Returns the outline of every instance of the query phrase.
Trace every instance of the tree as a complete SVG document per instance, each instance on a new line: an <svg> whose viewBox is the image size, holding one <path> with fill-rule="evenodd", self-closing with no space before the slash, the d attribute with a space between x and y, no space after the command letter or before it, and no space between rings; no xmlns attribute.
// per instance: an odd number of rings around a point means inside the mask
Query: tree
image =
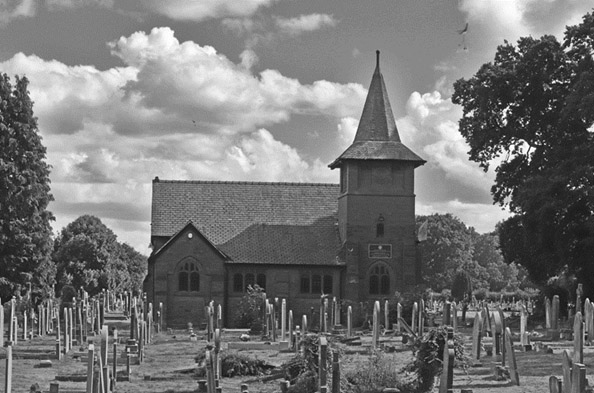
<svg viewBox="0 0 594 393"><path fill-rule="evenodd" d="M464 223L450 214L434 214L429 216L417 216L417 225L427 221L428 235L427 241L422 242L420 246L422 258L423 280L431 289L438 291L450 288L457 272L466 272L473 281L473 286L478 287L484 286L484 283L478 283L483 269L472 259L472 241L470 232Z"/></svg>
<svg viewBox="0 0 594 393"><path fill-rule="evenodd" d="M567 28L563 44L553 36L544 36L539 39L528 37L521 38L515 46L507 42L497 48L493 63L484 64L472 78L455 81L452 101L463 106L463 116L459 123L460 131L470 146L470 159L476 161L486 170L492 164L496 165L496 178L491 190L495 203L508 207L515 215L500 226L501 245L507 262L522 263L536 282L545 283L547 278L560 274L576 273L582 280L586 294L594 296L594 268L591 259L594 254L594 131L594 33L594 15L590 13L584 16L582 24ZM511 244L522 247L523 251L506 248Z"/></svg>
<svg viewBox="0 0 594 393"><path fill-rule="evenodd" d="M514 263L506 264L499 248L500 241L497 235L493 233L479 234L472 230L473 248L473 258L484 270L485 275L482 277L487 283L488 288L493 291L514 290L518 288L520 284L518 266Z"/></svg>
<svg viewBox="0 0 594 393"><path fill-rule="evenodd" d="M98 293L103 289L108 289L118 291L137 291L141 287L146 269L146 258L127 245L118 243L116 235L95 216L85 215L78 218L63 229L55 242L53 257L57 267L57 277L60 285L71 285L76 288L83 288L92 295Z"/></svg>
<svg viewBox="0 0 594 393"><path fill-rule="evenodd" d="M4 299L27 287L30 282L36 291L47 293L54 282L54 266L50 259L52 242L50 222L54 216L47 209L49 202L53 200L50 190L50 166L45 162L46 152L38 132L37 121L33 114L33 103L28 95L28 79L16 77L16 85L12 87L9 77L3 73L0 77L0 296Z"/></svg>
<svg viewBox="0 0 594 393"><path fill-rule="evenodd" d="M121 243L119 246L119 258L121 261L127 272L127 279L120 289L131 291L138 294L142 293L143 281L147 273L147 257L141 254L126 243Z"/></svg>

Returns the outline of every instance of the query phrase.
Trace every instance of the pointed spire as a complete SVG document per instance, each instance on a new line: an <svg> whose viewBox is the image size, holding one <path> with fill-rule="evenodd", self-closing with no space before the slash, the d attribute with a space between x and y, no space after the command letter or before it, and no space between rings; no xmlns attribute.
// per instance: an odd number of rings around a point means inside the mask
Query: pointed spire
<svg viewBox="0 0 594 393"><path fill-rule="evenodd" d="M380 51L378 50L376 50L376 70L379 71L380 65Z"/></svg>
<svg viewBox="0 0 594 393"><path fill-rule="evenodd" d="M357 131L352 145L344 151L342 155L328 166L333 169L340 166L344 160L392 160L413 162L416 167L426 162L403 144L400 139L391 107L383 77L380 71L380 54L379 49L376 53L376 67L374 71Z"/></svg>
<svg viewBox="0 0 594 393"><path fill-rule="evenodd" d="M366 101L355 138L355 141L371 140L374 141L393 141L400 142L400 139L389 100L383 77L380 71L380 51L376 50L376 66L369 89Z"/></svg>

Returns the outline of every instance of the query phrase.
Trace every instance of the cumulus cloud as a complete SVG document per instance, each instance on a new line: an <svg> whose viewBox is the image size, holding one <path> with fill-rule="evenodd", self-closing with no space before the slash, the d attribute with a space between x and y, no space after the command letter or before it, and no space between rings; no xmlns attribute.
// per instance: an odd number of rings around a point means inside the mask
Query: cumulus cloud
<svg viewBox="0 0 594 393"><path fill-rule="evenodd" d="M257 58L254 53L244 52L239 63L235 63L211 47L189 42L180 43L169 28L159 28L148 33L138 32L111 43L112 53L123 61L124 66L100 70L92 66L70 66L60 62L20 53L0 64L0 69L9 74L26 75L30 82L29 88L52 172L52 191L56 200L50 207L57 217L56 230L75 219L72 211L82 211L117 221L117 210L124 210L119 225L132 225L136 234L149 227L151 180L154 176L169 179L241 180L291 181L336 181L336 174L315 158L307 157L275 136L274 126L298 114L320 116L342 127L339 134L351 134L367 92L360 84L341 84L320 80L306 85L275 70L266 70L256 74L250 70ZM137 247L149 242L145 239L122 239Z"/></svg>
<svg viewBox="0 0 594 393"><path fill-rule="evenodd" d="M275 22L281 32L292 36L296 36L306 32L314 31L326 27L334 27L338 22L332 15L324 14L314 14L303 15L293 18L286 18L276 17Z"/></svg>
<svg viewBox="0 0 594 393"><path fill-rule="evenodd" d="M493 181L493 174L483 172L476 163L469 161L467 153L469 149L467 144L458 130L458 120L461 115L461 109L442 97L438 90L429 93L421 94L417 92L412 93L407 102L407 115L398 120L398 126L403 142L427 161L426 165L443 173L443 181L450 183L447 187L453 190L463 188L472 189L477 193L487 194ZM452 181L459 187L451 187Z"/></svg>
<svg viewBox="0 0 594 393"><path fill-rule="evenodd" d="M423 203L417 203L416 208L416 214L421 215L430 215L436 213L443 214L450 213L457 217L468 226L474 227L477 232L482 233L491 232L495 230L495 224L508 218L511 215L500 207L491 204L473 203L462 202L456 199L438 203L425 204Z"/></svg>
<svg viewBox="0 0 594 393"><path fill-rule="evenodd" d="M351 117L345 117L340 119L340 121L337 127L340 141L342 146L341 146L343 150L347 148L353 142L357 129L359 121L355 118Z"/></svg>
<svg viewBox="0 0 594 393"><path fill-rule="evenodd" d="M201 21L213 18L235 17L248 16L254 14L260 7L268 7L273 4L276 0L204 0L198 1L176 0L169 0L165 1L159 0L144 0L143 5L153 11L175 20L182 20Z"/></svg>
<svg viewBox="0 0 594 393"><path fill-rule="evenodd" d="M573 25L581 22L581 16L592 10L592 4L577 0L462 0L459 4L460 10L466 14L473 32L477 32L483 37L482 42L501 44L504 38L514 43L520 36L534 35L553 34L561 39L566 25ZM555 18L547 17L552 14L556 14Z"/></svg>
<svg viewBox="0 0 594 393"><path fill-rule="evenodd" d="M118 135L159 135L177 133L220 133L233 134L252 131L260 127L287 121L294 114L309 114L341 118L357 114L364 101L366 91L360 84L340 84L321 80L305 85L274 70L266 70L254 75L250 68L257 59L253 52L245 51L240 64L234 63L210 46L201 46L193 42L180 43L170 28L155 28L149 34L138 32L111 43L112 52L123 60L125 66L100 71L91 66L69 66L57 61L47 61L33 55L17 54L2 64L5 72L26 74L32 82L30 87L36 102L36 112L45 133L58 134L72 134L83 129L86 123L109 124Z"/></svg>
<svg viewBox="0 0 594 393"><path fill-rule="evenodd" d="M14 19L26 17L33 17L36 13L36 0L0 0L0 25L5 24L9 22Z"/></svg>
<svg viewBox="0 0 594 393"><path fill-rule="evenodd" d="M298 80L286 77L275 70L265 70L257 75L251 73L249 67L255 59L253 54L243 56L241 65L237 65L211 47L203 46L190 42L179 43L170 28L153 29L149 35L142 32L135 33L129 37L123 37L111 44L113 53L126 63L138 69L137 79L127 82L125 89L127 99L150 110L156 110L166 115L195 120L203 131L224 130L231 133L249 131L261 126L287 121L293 113L321 114L335 116L348 116L358 111L365 97L365 89L359 84L339 84L326 81L317 81L310 85L302 85Z"/></svg>
<svg viewBox="0 0 594 393"><path fill-rule="evenodd" d="M0 0L0 25L6 24L15 19L36 16L39 6L44 6L50 11L77 8L89 6L96 6L106 8L113 8L114 4L114 0L47 0L44 2L39 2L36 0Z"/></svg>
<svg viewBox="0 0 594 393"><path fill-rule="evenodd" d="M315 175L311 170L311 166L302 159L297 150L276 140L270 132L264 129L260 129L248 136L243 137L237 144L227 149L223 163L223 171L235 178L239 173L241 178L248 178L253 180L270 181L285 181L289 179L293 181L311 181Z"/></svg>
<svg viewBox="0 0 594 393"><path fill-rule="evenodd" d="M90 6L96 6L108 8L112 8L114 5L114 0L46 0L47 7L51 10L62 9L66 8L67 9L83 7Z"/></svg>

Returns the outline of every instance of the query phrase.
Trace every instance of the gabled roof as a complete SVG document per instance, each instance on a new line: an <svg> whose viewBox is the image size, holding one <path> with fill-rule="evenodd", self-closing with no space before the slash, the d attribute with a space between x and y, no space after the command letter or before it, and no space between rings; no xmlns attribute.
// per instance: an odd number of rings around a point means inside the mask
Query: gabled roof
<svg viewBox="0 0 594 393"><path fill-rule="evenodd" d="M384 81L379 65L379 51L377 51L377 63L374 71L361 117L353 143L342 155L328 166L333 169L340 166L341 161L347 159L370 160L390 160L413 161L416 167L426 162L413 152L401 142Z"/></svg>
<svg viewBox="0 0 594 393"><path fill-rule="evenodd" d="M150 259L155 257L162 252L172 244L181 235L186 232L188 228L193 228L206 242L210 246L220 255L222 259L229 259L229 257L211 242L207 237L203 235L197 227L190 221L186 225L182 227L173 235L157 250L152 254L151 253Z"/></svg>
<svg viewBox="0 0 594 393"><path fill-rule="evenodd" d="M337 227L337 201L340 186L332 184L240 182L198 181L180 181L160 180L156 178L153 182L152 215L151 236L171 237L190 221L204 237L230 258L230 263L261 263L334 265L338 264L336 257L340 244Z"/></svg>

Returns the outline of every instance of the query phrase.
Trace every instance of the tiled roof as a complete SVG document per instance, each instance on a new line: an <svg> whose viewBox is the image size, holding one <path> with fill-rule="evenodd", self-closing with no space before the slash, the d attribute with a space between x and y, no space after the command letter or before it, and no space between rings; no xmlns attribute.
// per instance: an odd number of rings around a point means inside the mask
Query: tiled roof
<svg viewBox="0 0 594 393"><path fill-rule="evenodd" d="M375 71L374 71L358 127L355 137L355 142L362 141L391 141L400 142L400 139L391 107L384 80L379 68L379 52L378 58Z"/></svg>
<svg viewBox="0 0 594 393"><path fill-rule="evenodd" d="M154 179L153 184L152 221L151 236L172 236L190 221L211 242L232 259L230 263L257 263L337 265L336 257L340 244L336 223L339 189L337 184L237 182L183 181L173 181Z"/></svg>
<svg viewBox="0 0 594 393"><path fill-rule="evenodd" d="M363 160L367 159L380 160L391 160L414 161L416 167L425 163L425 161L413 152L401 142L395 142L391 141L387 142L375 141L355 141L351 146L347 148L340 157L332 164L329 166L335 167L339 160L350 159L358 159Z"/></svg>
<svg viewBox="0 0 594 393"><path fill-rule="evenodd" d="M356 134L353 143L342 155L329 165L333 169L339 166L341 161L345 159L384 160L395 160L414 161L416 166L424 164L424 161L401 142L390 103L383 77L380 71L379 62L379 51L377 51L377 62Z"/></svg>

